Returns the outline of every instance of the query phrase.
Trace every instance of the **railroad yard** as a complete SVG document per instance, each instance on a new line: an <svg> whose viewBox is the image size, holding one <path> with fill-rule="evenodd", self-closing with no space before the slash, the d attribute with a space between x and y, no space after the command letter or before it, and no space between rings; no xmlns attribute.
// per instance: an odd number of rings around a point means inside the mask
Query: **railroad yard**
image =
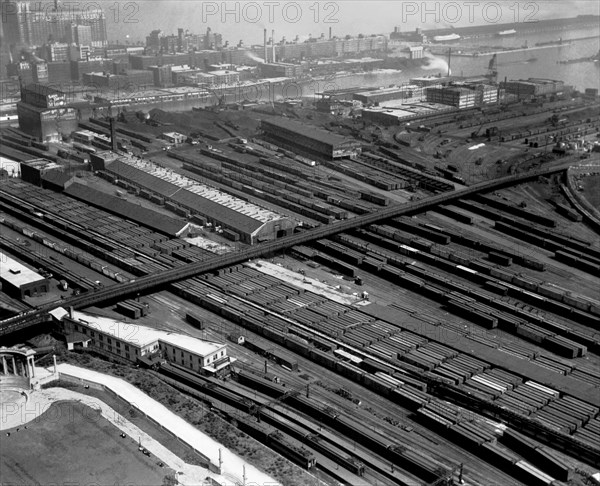
<svg viewBox="0 0 600 486"><path fill-rule="evenodd" d="M176 114L155 110L153 127L128 113L112 126L127 149L119 151L117 163L100 157L112 146L100 140L87 155L73 152L70 184L58 190L50 184L43 188L17 177L4 177L0 186L0 250L39 272L49 283L47 293L20 298L2 292L0 331L8 344L19 344L39 334L57 335L58 325L48 312L63 307L227 346L232 361L228 372L207 377L164 355L136 362L92 351L88 366L111 359L134 371L136 366L150 368L157 380L208 406L215 416L308 472L289 484L309 484L314 477L329 485L589 485L600 468L600 439L600 221L597 216L597 175L572 181L566 170L582 163L600 166L598 154L590 149L599 132L598 104L573 99L533 105L520 104L477 114L444 113L404 127L370 126L313 110L310 106L265 105L256 110L199 110ZM262 120L289 119L321 129L321 138L362 136L362 150L347 159L295 152L264 135L258 123ZM1 154L25 162L33 156L61 164L60 144L39 144L15 128L3 128ZM187 192L198 195L240 214L230 220L207 216L212 206L195 206ZM182 132L191 142L170 146L157 138L165 127ZM109 120L91 119L80 127L104 136L112 134ZM582 142L572 151L552 150L559 140L570 141ZM276 224L273 237L260 232Z"/></svg>

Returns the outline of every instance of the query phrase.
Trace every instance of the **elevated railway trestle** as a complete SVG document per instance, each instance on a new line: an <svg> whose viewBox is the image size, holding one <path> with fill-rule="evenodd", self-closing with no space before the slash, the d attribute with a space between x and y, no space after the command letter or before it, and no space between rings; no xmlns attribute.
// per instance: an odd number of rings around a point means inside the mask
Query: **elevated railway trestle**
<svg viewBox="0 0 600 486"><path fill-rule="evenodd" d="M217 256L211 259L167 270L126 282L95 290L67 299L55 304L49 304L27 313L18 315L0 322L0 337L48 320L47 313L59 305L63 307L83 308L125 296L135 294L192 277L274 253L293 246L299 245L372 224L387 219L426 210L436 205L448 202L480 192L486 192L566 170L573 163L570 157L569 162L483 182L448 193L439 194L422 200L399 205L392 205L370 213L315 228L308 231L284 237L278 240L258 245L239 252Z"/></svg>

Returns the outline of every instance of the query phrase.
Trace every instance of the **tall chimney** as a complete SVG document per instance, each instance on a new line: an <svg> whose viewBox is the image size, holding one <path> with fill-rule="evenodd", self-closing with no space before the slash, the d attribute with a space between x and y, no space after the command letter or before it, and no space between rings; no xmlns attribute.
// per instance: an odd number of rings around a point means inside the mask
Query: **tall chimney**
<svg viewBox="0 0 600 486"><path fill-rule="evenodd" d="M110 129L111 143L111 147L113 152L117 152L117 141L116 132L115 121L114 117L110 117Z"/></svg>
<svg viewBox="0 0 600 486"><path fill-rule="evenodd" d="M265 27L264 32L264 62L267 63L268 61L267 54L268 56L267 45L267 30Z"/></svg>
<svg viewBox="0 0 600 486"><path fill-rule="evenodd" d="M332 38L332 28L330 25L329 30L329 40L333 39Z"/></svg>
<svg viewBox="0 0 600 486"><path fill-rule="evenodd" d="M275 32L276 31L272 30L272 62L274 63L276 62L276 58L275 41Z"/></svg>

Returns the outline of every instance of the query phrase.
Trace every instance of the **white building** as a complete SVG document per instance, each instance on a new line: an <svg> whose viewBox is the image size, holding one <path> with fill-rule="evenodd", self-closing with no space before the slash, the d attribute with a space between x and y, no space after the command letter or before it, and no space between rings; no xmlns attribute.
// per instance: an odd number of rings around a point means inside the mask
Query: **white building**
<svg viewBox="0 0 600 486"><path fill-rule="evenodd" d="M61 308L52 312L53 316L62 322L62 331L66 337L69 349L88 348L110 358L134 362L142 361L147 364L155 360L165 360L200 373L214 374L228 367L234 360L227 355L227 345L208 341L177 333L155 329L137 324L122 322L114 319L73 310L69 312Z"/></svg>

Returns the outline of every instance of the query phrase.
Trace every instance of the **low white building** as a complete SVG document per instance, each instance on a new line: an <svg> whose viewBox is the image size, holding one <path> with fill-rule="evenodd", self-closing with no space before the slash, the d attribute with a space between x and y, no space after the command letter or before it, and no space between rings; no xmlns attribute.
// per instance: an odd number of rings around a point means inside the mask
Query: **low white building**
<svg viewBox="0 0 600 486"><path fill-rule="evenodd" d="M51 314L62 322L62 331L67 339L69 349L86 348L111 358L133 362L141 361L147 363L157 359L170 362L200 373L214 374L228 367L234 360L227 355L227 344L216 343L177 333L155 329L142 325L124 322L110 318L71 310L57 309Z"/></svg>

